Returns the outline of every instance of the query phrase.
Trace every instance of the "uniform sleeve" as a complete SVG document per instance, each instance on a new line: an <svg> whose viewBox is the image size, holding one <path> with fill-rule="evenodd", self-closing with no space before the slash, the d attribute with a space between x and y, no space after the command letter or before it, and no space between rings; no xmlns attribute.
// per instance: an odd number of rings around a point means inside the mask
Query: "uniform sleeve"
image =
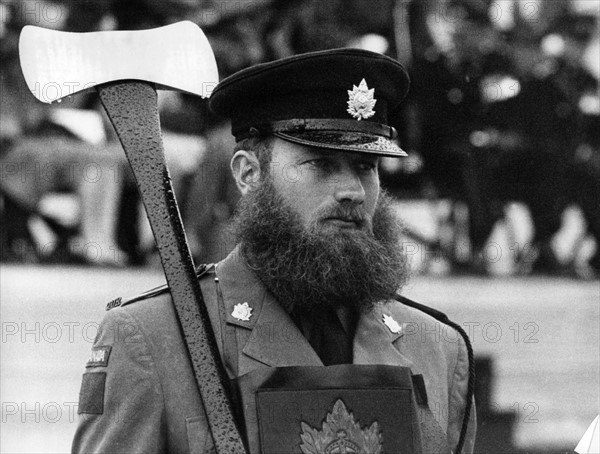
<svg viewBox="0 0 600 454"><path fill-rule="evenodd" d="M115 453L132 454L137 453L152 454L166 451L164 400L154 362L138 323L121 308L116 308L107 313L101 325L92 349L92 353L83 375L78 407L79 421L72 446L72 453Z"/></svg>
<svg viewBox="0 0 600 454"><path fill-rule="evenodd" d="M469 369L468 352L462 336L459 336L458 349L458 356L452 381L449 393L449 399L448 440L450 446L453 450L458 444L463 423L467 400L468 389ZM476 414L475 403L473 399L466 434L461 454L470 454L473 452L476 433Z"/></svg>

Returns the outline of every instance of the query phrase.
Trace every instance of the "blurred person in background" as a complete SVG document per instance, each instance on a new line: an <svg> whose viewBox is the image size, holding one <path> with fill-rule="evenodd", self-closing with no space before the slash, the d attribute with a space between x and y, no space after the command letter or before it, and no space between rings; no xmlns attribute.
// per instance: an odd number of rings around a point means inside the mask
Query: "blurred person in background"
<svg viewBox="0 0 600 454"><path fill-rule="evenodd" d="M192 255L199 262L217 261L225 257L234 246L224 227L228 225L238 198L229 168L231 141L227 123L215 118L208 111L205 100L179 93L160 92L159 105L166 155L185 226ZM268 60L264 36L267 25L272 21L273 14L270 1L246 2L208 2L136 0L121 1L83 1L74 5L77 31L87 31L110 23L112 28L139 29L156 27L187 19L199 24L208 38L218 63L220 76L224 77L245 67ZM139 198L134 184L127 184L122 205L119 245L141 261L153 249L148 223L139 224Z"/></svg>
<svg viewBox="0 0 600 454"><path fill-rule="evenodd" d="M512 73L503 75L512 82L511 96L490 100L485 130L489 141L482 145L491 151L494 198L503 201L516 200L524 201L530 209L534 230L534 257L525 258L534 272L588 277L598 270L598 254L591 258L589 265L576 263L576 249L566 261L558 258L553 243L554 237L561 227L563 213L569 205L578 205L586 222L588 233L600 244L600 213L598 209L598 152L594 145L593 131L598 127L598 78L583 66L583 56L598 24L593 16L576 14L565 5L565 10L544 22L548 25L536 34L526 34L518 28L519 21L508 34Z"/></svg>
<svg viewBox="0 0 600 454"><path fill-rule="evenodd" d="M215 262L224 259L235 246L235 240L229 228L239 196L230 169L230 160L234 142L230 132L231 126L227 120L215 117L203 100L197 103L202 114L196 119L206 140L206 152L198 170L191 180L187 200L183 207L187 235L193 246L191 248L197 263ZM225 3L217 1L204 3L189 19L199 24L207 36L216 58L220 77L224 78L246 67L272 59L272 53L268 44L268 29L277 19L277 12L273 5L276 1L269 1Z"/></svg>
<svg viewBox="0 0 600 454"><path fill-rule="evenodd" d="M17 260L100 264L121 266L127 259L117 245L115 230L118 204L126 164L118 145L109 140L107 125L100 112L90 106L90 97L67 98L62 104L52 106L38 102L31 96L20 71L17 48L18 36L22 27L27 24L64 30L70 17L69 3L43 2L3 3L2 76L2 149L0 157L2 168L0 187L4 199L2 260ZM64 192L75 194L78 200L77 208L69 210L64 198L53 204L46 196ZM33 219L44 219L53 232L37 237L29 230ZM53 87L68 94L69 87ZM38 87L42 90L52 87Z"/></svg>
<svg viewBox="0 0 600 454"><path fill-rule="evenodd" d="M16 44L21 27L28 24L68 31L85 32L101 30L147 28L164 25L198 9L178 2L80 2L8 3L5 29L9 39L3 41L3 70L8 75L3 80L2 116L8 127L3 129L4 152L2 158L3 173L0 187L6 199L5 213L9 226L3 233L3 258L106 265L143 264L154 248L148 225L141 210L136 186L119 143L95 95L77 96L51 106L38 103L30 96L19 69ZM164 129L165 151L175 189L183 202L206 149L198 114L201 108L196 101L177 93L161 92L159 108ZM26 225L32 217L41 217L58 234L57 249L43 244L23 249L22 243L40 243L29 234ZM76 194L78 201L69 219L63 219L68 207L62 199L52 205L50 214L45 212L46 201L57 201L47 195L65 191Z"/></svg>
<svg viewBox="0 0 600 454"><path fill-rule="evenodd" d="M188 212L183 216L187 220L186 229L188 240L197 243L190 248L194 253L194 259L198 263L219 261L226 257L236 244L229 230L230 223L239 197L229 166L231 152L234 143L230 133L230 126L228 122L218 122L207 128L205 133L207 153L190 185L187 201L182 207Z"/></svg>
<svg viewBox="0 0 600 454"><path fill-rule="evenodd" d="M557 261L551 242L561 225L561 215L569 202L581 205L590 231L597 239L597 212L594 208L595 149L593 132L596 116L580 109L594 110L594 77L582 70L578 58L589 41L589 29L566 1L522 5L512 2L441 0L408 3L379 0L376 5L367 2L267 1L231 4L215 1L208 2L133 0L122 2L74 2L63 26L76 31L159 26L186 18L201 24L213 47L223 77L249 65L312 50L349 46L366 48L399 58L422 76L415 81L413 91L399 116L402 145L411 150L411 159L399 164L383 158L381 165L382 182L398 196L445 197L465 203L468 210L468 232L472 250L466 263L454 258L456 269L487 273L481 252L496 222L503 218L505 202L522 199L529 207L535 227L534 256L523 254L521 262L533 261L533 270L563 273L565 266ZM200 262L220 259L231 246L221 227L229 222L236 199L227 167L227 126L207 117L204 102L178 94L162 102L161 115L168 142L169 131L188 137L191 154L173 152L174 177L194 255ZM150 248L148 235L140 240L137 192L131 180L125 180L119 211L118 245L139 262ZM553 31L564 17L573 17L572 31L560 34ZM218 154L205 153L204 135L208 138L209 148L220 147ZM589 263L597 270L599 258L597 253ZM562 41L562 51L552 50L558 39ZM536 98L547 104L543 110L536 105ZM194 174L198 165L205 170Z"/></svg>
<svg viewBox="0 0 600 454"><path fill-rule="evenodd" d="M465 202L468 209L469 234L472 250L469 266L473 272L488 272L481 252L496 222L504 217L504 204L515 200L525 202L530 210L534 229L533 255L530 247L519 259L536 272L576 274L571 264L560 264L550 243L561 226L561 215L570 203L580 204L588 225L588 231L598 240L597 186L593 166L582 166L578 157L584 140L580 100L597 86L597 81L578 62L594 28L589 26L590 18L569 14L569 3L535 4L535 13L521 10L518 3L505 2L448 0L439 2L412 3L410 13L414 71L425 76L415 81L412 100L417 113L416 132L408 136L417 142L407 144L424 153L424 174L431 179L438 195ZM566 32L572 50L559 57L544 54L543 43L547 50L553 27L562 27L571 21L571 32ZM585 155L593 161L588 146L584 146ZM596 267L597 255L589 264Z"/></svg>
<svg viewBox="0 0 600 454"><path fill-rule="evenodd" d="M501 217L498 208L491 203L486 186L489 180L487 160L470 141L472 132L481 128L483 106L480 84L493 63L503 65L496 58L501 36L492 26L487 15L487 1L441 2L413 2L410 6L410 26L413 57L411 71L422 76L415 79L412 93L408 102L414 107L414 131L409 136L411 142L406 146L418 150L423 158L423 173L431 183L436 196L464 203L468 210L468 232L471 245L471 253L467 262L454 261L454 271L466 269L476 273L487 273L482 251L495 223Z"/></svg>

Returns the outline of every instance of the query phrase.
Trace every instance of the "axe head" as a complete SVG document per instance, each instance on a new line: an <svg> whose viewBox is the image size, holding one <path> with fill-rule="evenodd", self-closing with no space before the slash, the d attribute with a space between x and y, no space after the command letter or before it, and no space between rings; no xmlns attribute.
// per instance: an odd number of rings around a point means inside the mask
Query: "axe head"
<svg viewBox="0 0 600 454"><path fill-rule="evenodd" d="M49 103L102 84L126 80L139 80L152 83L158 88L182 91L208 98L218 82L218 73L215 58L207 38L198 26L188 20L170 25L148 30L75 33L51 30L33 26L25 26L20 34L19 51L21 66L27 85L35 97L41 101Z"/></svg>

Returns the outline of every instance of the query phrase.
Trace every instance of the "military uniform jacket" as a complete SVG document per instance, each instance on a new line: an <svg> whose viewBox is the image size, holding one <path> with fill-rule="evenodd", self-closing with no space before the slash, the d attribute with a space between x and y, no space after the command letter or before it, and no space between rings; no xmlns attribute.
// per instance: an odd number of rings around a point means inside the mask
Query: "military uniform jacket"
<svg viewBox="0 0 600 454"><path fill-rule="evenodd" d="M71 450L75 453L209 453L213 446L206 417L169 293L164 291L108 310L102 323L83 377L79 406L80 419ZM413 374L423 374L430 409L442 429L447 434L448 446L455 447L459 439L466 402L469 364L464 341L453 329L420 311L395 301L378 304L370 313L360 316L353 347L354 364L410 366ZM248 268L235 250L227 258L202 276L200 282L224 363L231 378L262 367L323 365L318 356L282 307ZM473 408L463 452L472 453L475 433L475 417ZM234 308L246 302L252 310L250 317L233 317ZM398 322L402 329L396 334L384 323L384 314Z"/></svg>

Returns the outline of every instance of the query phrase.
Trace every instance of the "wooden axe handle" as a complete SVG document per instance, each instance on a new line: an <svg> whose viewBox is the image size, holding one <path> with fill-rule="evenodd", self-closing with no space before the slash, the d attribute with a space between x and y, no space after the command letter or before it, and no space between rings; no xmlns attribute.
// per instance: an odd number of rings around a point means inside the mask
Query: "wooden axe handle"
<svg viewBox="0 0 600 454"><path fill-rule="evenodd" d="M192 261L165 161L160 130L156 90L149 83L137 81L125 81L97 87L101 100L118 135L133 171L148 215L178 318L184 335L215 445L218 453L242 454L246 452L242 438L236 425L227 390L228 377L222 364L215 338Z"/></svg>

